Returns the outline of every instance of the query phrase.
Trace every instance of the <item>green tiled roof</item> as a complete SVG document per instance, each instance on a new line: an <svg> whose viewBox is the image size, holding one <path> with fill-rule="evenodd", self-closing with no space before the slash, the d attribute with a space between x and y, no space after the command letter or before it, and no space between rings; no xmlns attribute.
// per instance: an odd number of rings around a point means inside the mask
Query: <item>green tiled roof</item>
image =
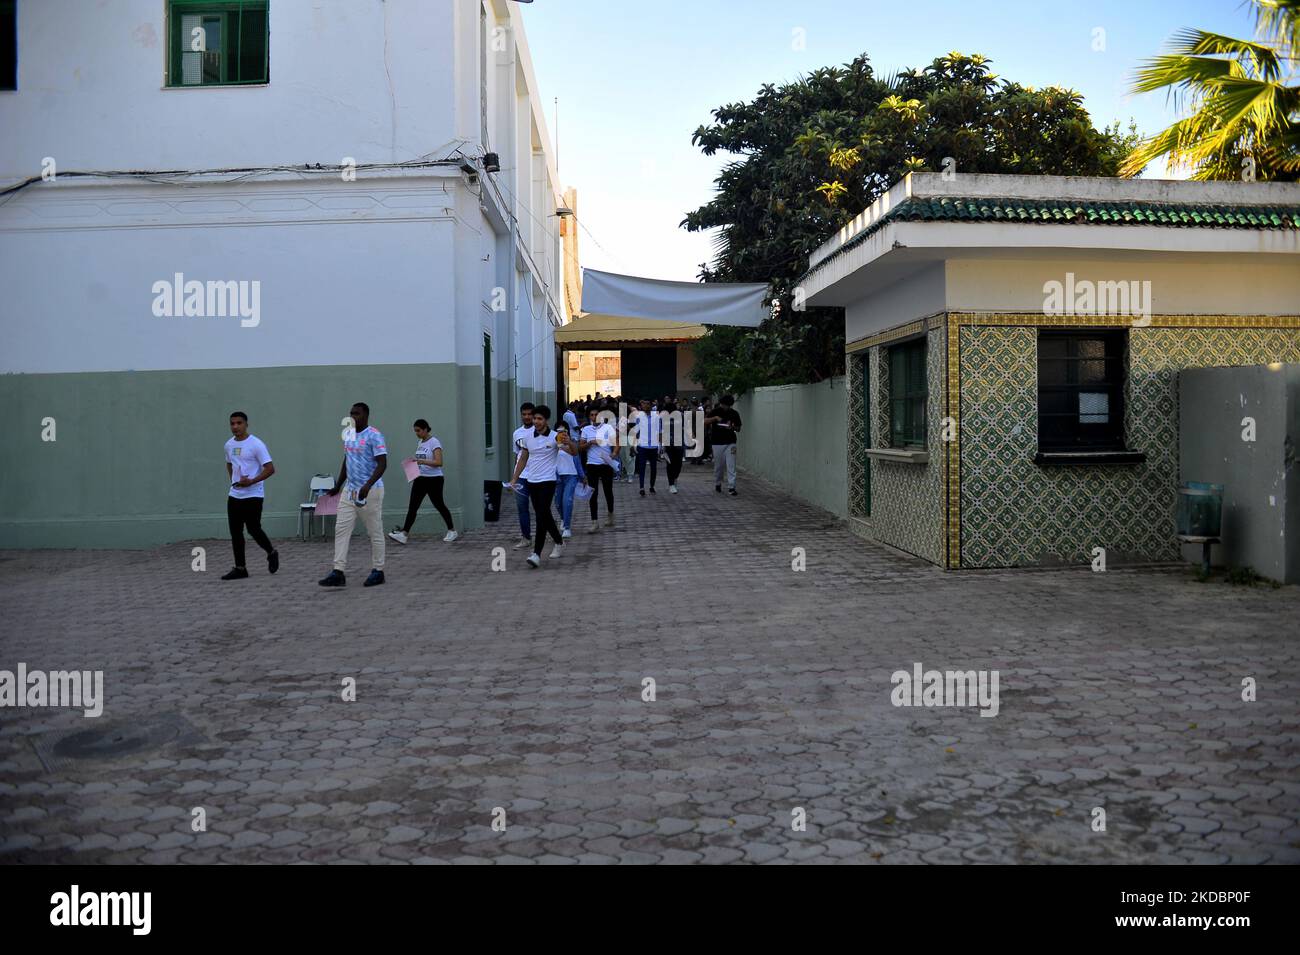
<svg viewBox="0 0 1300 955"><path fill-rule="evenodd" d="M933 197L908 199L842 245L805 274L805 278L863 242L886 225L896 221L975 222L1002 222L1028 224L1144 225L1177 228L1203 228L1300 230L1300 205L1239 205L1164 203L1140 201L1098 201L1037 199Z"/></svg>
<svg viewBox="0 0 1300 955"><path fill-rule="evenodd" d="M1190 227L1264 229L1300 229L1300 206L1248 206L1157 203L1134 201L1091 201L944 198L910 199L893 210L884 218L911 221L1001 221L1032 223L1127 224Z"/></svg>

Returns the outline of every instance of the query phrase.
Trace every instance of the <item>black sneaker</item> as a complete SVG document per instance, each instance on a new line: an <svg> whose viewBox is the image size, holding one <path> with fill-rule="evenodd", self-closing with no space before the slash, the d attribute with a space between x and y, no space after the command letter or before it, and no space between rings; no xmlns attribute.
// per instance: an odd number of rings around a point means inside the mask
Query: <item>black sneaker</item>
<svg viewBox="0 0 1300 955"><path fill-rule="evenodd" d="M722 488L721 484L716 484L715 487L715 492L720 493L722 492Z"/></svg>
<svg viewBox="0 0 1300 955"><path fill-rule="evenodd" d="M239 567L234 567L230 572L222 576L220 579L225 581L249 578L249 573L245 568Z"/></svg>
<svg viewBox="0 0 1300 955"><path fill-rule="evenodd" d="M653 495L657 492L653 486L649 489L649 493Z"/></svg>
<svg viewBox="0 0 1300 955"><path fill-rule="evenodd" d="M646 493L645 489L641 489L639 493L641 497L645 497Z"/></svg>
<svg viewBox="0 0 1300 955"><path fill-rule="evenodd" d="M346 578L343 572L336 570L332 570L329 575L319 581L319 585L323 587L342 587L346 585Z"/></svg>
<svg viewBox="0 0 1300 955"><path fill-rule="evenodd" d="M362 586L367 587L385 584L385 576L382 570L373 569Z"/></svg>
<svg viewBox="0 0 1300 955"><path fill-rule="evenodd" d="M734 488L729 489L729 494L734 497L734 496L738 496L737 490Z"/></svg>
<svg viewBox="0 0 1300 955"><path fill-rule="evenodd" d="M275 574L279 568L279 556L278 551L273 549L268 555L268 570L270 574Z"/></svg>

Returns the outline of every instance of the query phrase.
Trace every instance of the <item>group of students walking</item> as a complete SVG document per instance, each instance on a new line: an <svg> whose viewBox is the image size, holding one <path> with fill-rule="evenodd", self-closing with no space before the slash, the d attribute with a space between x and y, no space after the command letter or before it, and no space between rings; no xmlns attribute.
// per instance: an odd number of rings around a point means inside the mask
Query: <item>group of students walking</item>
<svg viewBox="0 0 1300 955"><path fill-rule="evenodd" d="M514 431L515 466L507 486L515 492L520 532L516 548L532 547L526 563L537 569L547 538L554 542L549 558L563 557L565 540L571 538L574 507L579 500L589 500L590 533L599 533L599 498L603 494L606 507L605 527L615 527L613 486L621 451L619 433L601 412L619 410L605 402L573 402L553 428L550 407L527 402L520 406L521 426ZM345 587L350 538L359 519L370 542L372 568L363 586L385 584L385 538L381 520L388 452L384 435L369 424L369 406L359 401L349 411L350 424L343 434L344 456L334 485L327 496L338 498L332 571L318 582L322 587ZM225 444L226 470L231 482L226 505L235 565L221 580L247 579L244 531L267 555L269 574L278 572L279 555L260 525L266 482L276 471L266 444L248 431L248 414L238 410L230 415L231 438ZM627 417L641 497L646 495L645 472L650 471L649 493L654 495L660 451L666 454L669 491L675 495L686 448L681 435L666 433L659 411L677 410L669 398L662 404L646 399ZM445 543L459 537L444 499L443 449L425 418L413 423L417 444L412 463L415 468L405 521L386 536L404 545L425 498L430 499L446 526ZM711 428L715 466L715 490L721 492L724 471L730 493L735 496L735 433L742 425L728 395L704 422ZM579 427L578 410L586 411L587 423ZM535 535L529 510L537 517Z"/></svg>

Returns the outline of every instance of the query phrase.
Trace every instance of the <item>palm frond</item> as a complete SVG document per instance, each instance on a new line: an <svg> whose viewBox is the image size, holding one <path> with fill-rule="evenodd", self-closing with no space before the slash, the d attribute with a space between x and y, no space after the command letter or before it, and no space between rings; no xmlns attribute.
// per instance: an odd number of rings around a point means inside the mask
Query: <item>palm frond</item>
<svg viewBox="0 0 1300 955"><path fill-rule="evenodd" d="M1214 55L1235 57L1249 61L1254 74L1265 79L1276 79L1281 74L1277 48L1273 44L1240 39L1213 32L1190 28L1176 32L1169 45L1171 53L1198 56Z"/></svg>
<svg viewBox="0 0 1300 955"><path fill-rule="evenodd" d="M1278 44L1288 51L1293 63L1300 50L1300 0L1253 0L1256 11L1256 24L1258 32L1268 41Z"/></svg>
<svg viewBox="0 0 1300 955"><path fill-rule="evenodd" d="M1229 76L1243 73L1236 61L1208 57L1167 54L1150 59L1136 72L1134 82L1130 88L1130 93L1146 93L1173 86L1209 85Z"/></svg>

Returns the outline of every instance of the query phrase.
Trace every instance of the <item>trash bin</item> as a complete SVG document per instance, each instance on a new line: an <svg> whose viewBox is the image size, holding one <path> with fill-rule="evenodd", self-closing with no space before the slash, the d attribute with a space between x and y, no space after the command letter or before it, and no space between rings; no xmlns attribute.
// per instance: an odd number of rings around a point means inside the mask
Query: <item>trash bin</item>
<svg viewBox="0 0 1300 955"><path fill-rule="evenodd" d="M502 495L502 485L500 481L485 480L483 493L484 517L484 522L497 522L499 519Z"/></svg>
<svg viewBox="0 0 1300 955"><path fill-rule="evenodd" d="M1181 537L1220 538L1222 503L1224 485L1189 481L1179 486L1176 516L1177 534Z"/></svg>

